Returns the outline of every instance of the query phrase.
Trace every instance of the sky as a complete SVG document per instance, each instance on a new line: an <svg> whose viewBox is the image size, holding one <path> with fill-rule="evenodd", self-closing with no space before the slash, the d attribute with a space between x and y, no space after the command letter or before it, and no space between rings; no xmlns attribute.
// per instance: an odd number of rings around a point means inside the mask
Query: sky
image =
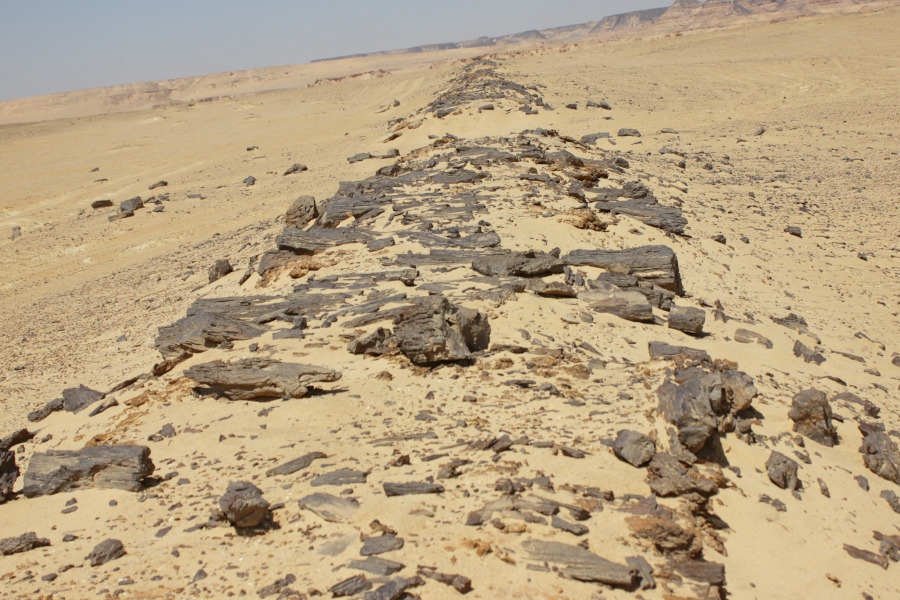
<svg viewBox="0 0 900 600"><path fill-rule="evenodd" d="M0 101L32 96L127 83L184 77L244 69L305 63L315 59L508 34L593 21L612 14L668 5L670 0L359 0L0 0Z"/></svg>

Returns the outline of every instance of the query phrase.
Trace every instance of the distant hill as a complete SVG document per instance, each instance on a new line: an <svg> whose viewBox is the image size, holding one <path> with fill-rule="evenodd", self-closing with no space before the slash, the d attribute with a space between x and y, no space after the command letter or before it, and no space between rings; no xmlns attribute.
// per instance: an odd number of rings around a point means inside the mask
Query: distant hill
<svg viewBox="0 0 900 600"><path fill-rule="evenodd" d="M496 37L482 37L471 40L419 46L408 48L313 60L317 62L369 56L392 55L409 53L539 42L570 42L586 39L600 40L622 37L638 32L649 33L674 33L698 29L730 26L840 12L853 12L878 9L900 4L900 0L676 0L668 7L633 11L604 17L598 21L540 30L534 30Z"/></svg>
<svg viewBox="0 0 900 600"><path fill-rule="evenodd" d="M388 69L401 68L400 64L420 63L445 58L463 58L482 48L486 50L618 39L641 36L676 34L686 31L784 20L820 14L877 10L900 4L899 0L677 0L668 7L628 12L578 24L539 30L533 30L495 37L481 37L465 41L430 44L401 49L314 60L311 64L272 67L168 80L128 84L0 102L0 124L32 122L52 119L80 117L210 101L222 98L311 85L322 79L334 79L377 68ZM391 60L373 61L371 57L385 57ZM342 59L358 59L324 65ZM428 53L420 59L414 55Z"/></svg>

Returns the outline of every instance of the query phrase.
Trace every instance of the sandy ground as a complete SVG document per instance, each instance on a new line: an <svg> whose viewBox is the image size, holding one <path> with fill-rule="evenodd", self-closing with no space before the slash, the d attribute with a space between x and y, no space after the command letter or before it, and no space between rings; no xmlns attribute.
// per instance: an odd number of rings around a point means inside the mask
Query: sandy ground
<svg viewBox="0 0 900 600"><path fill-rule="evenodd" d="M664 203L681 202L689 223L685 237L673 237L626 217L604 233L577 230L535 212L516 190L509 203L487 208L505 248L546 250L667 244L677 253L688 297L679 303L709 308L718 300L731 321L715 321L707 309L706 336L695 340L673 330L600 315L589 325L575 319L579 305L525 294L499 308L479 299L465 303L491 314L492 342L522 344L521 327L554 348L588 341L608 364L583 381L573 374L581 360L528 364L528 355L487 356L471 368L451 366L423 373L399 358L373 359L348 354L345 328L313 329L304 340L254 340L268 356L337 368L344 376L324 394L281 404L265 415L260 404L195 398L182 370L205 361L249 356L249 341L197 355L168 374L117 394L120 405L96 417L58 413L31 427L46 443L24 445L16 460L24 467L34 452L79 448L89 441L142 444L166 422L175 425L177 437L150 445L158 475L179 474L143 494L97 489L15 501L0 506L0 539L34 530L53 545L1 560L2 597L97 597L121 589L123 598L215 597L256 591L291 572L298 590L311 596L356 573L345 568L375 519L395 529L407 544L386 557L407 564L406 577L424 564L472 578L474 598L624 598L636 595L528 569L519 544L532 536L576 544L570 535L532 524L520 532L465 526L466 514L497 496L492 487L499 477L551 475L556 489L533 493L572 503L574 486L598 487L621 496L648 493L643 472L616 460L605 443L624 427L665 432L653 410L667 363L646 361L649 340L689 345L738 363L756 381L759 445L725 437L725 452L740 471L710 504L728 527L706 543L705 559L723 563L733 598L896 598L900 585L896 563L885 569L847 556L842 544L878 551L872 531L898 535L900 520L878 493L900 487L866 470L859 455L858 408L838 403L840 445L796 447L787 413L793 393L814 386L830 394L849 390L878 405L887 431L900 429L900 370L891 360L900 349L900 220L895 183L900 179L900 47L896 42L900 9L873 14L811 19L719 32L505 54L501 69L513 80L538 87L554 110L532 115L501 110L433 118L386 144L389 119L416 115L462 66L453 60L398 70L386 75L170 108L0 127L0 228L21 227L21 238L0 240L0 403L0 433L26 426L25 415L78 383L105 390L160 361L154 345L157 328L174 322L197 298L287 292L296 282L284 276L264 290L257 275L237 284L252 259L273 247L286 209L298 195L332 196L340 181L363 179L393 160L375 159L349 164L349 155L397 148L402 157L446 132L471 140L545 126L574 137L609 130L592 154L623 155L633 163L628 177L644 181ZM463 478L446 482L446 494L386 499L380 489L385 481L420 481L438 469L428 454L461 452L463 443L503 432L570 445L590 453L581 461L524 444L497 462L474 453ZM237 536L230 527L184 532L207 518L229 480L251 480L276 504L279 529L258 537ZM370 470L368 483L351 486L362 507L349 523L328 523L297 506L314 476L338 468ZM641 552L657 567L665 562L630 536L620 505L613 503L588 521L590 549L615 562ZM771 449L809 454L811 464L801 464L802 501L770 484L763 467ZM420 248L407 242L380 256L354 244L325 252L337 262L318 276L379 270L378 258ZM817 343L769 320L791 312L805 317L827 360L821 367L793 356L793 340ZM122 539L129 554L94 570L83 557L107 536ZM133 218L109 222L121 200L167 193L163 211L138 210ZM329 456L291 477L265 478L264 470L312 450ZM560 385L564 398L515 391L497 382L524 376ZM735 328L747 327L773 340L772 350L733 341ZM231 260L236 273L209 285L206 270L218 257ZM452 588L433 582L412 591L424 598L455 598ZM648 598L694 596L662 587L638 593ZM786 513L756 501L762 493L785 502ZM587 99L610 102L613 111L586 110ZM642 138L616 138L620 126L640 129ZM91 201L109 198L116 207L93 210ZM306 172L282 175L294 162L309 166ZM409 466L390 466L404 453L413 459ZM400 439L432 429L436 438ZM786 226L802 227L802 239L783 232ZM853 478L862 474L872 486L867 492ZM74 496L79 510L59 514ZM830 489L830 499L818 492L820 477ZM408 292L396 281L383 288ZM423 410L438 420L416 420Z"/></svg>

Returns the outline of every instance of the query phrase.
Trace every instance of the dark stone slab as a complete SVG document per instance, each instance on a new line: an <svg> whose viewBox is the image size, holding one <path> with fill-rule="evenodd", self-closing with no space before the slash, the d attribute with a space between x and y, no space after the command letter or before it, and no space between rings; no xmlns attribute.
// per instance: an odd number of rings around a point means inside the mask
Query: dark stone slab
<svg viewBox="0 0 900 600"><path fill-rule="evenodd" d="M374 575L383 577L391 575L401 570L406 566L401 563L374 556L370 556L363 560L354 560L348 566L348 568L365 571Z"/></svg>
<svg viewBox="0 0 900 600"><path fill-rule="evenodd" d="M529 559L538 563L548 563L558 566L560 574L565 577L581 581L602 583L616 587L629 589L634 586L637 575L637 571L628 566L615 563L602 558L579 546L572 546L556 542L551 542L539 540L527 540L522 545Z"/></svg>
<svg viewBox="0 0 900 600"><path fill-rule="evenodd" d="M79 385L79 387L66 389L62 392L64 404L64 409L69 412L77 413L93 403L98 401L103 398L104 394L96 390L91 389L83 385Z"/></svg>
<svg viewBox="0 0 900 600"><path fill-rule="evenodd" d="M50 540L45 538L38 538L34 532L29 532L19 536L7 538L0 540L0 556L6 556L26 552L38 548L51 546Z"/></svg>
<svg viewBox="0 0 900 600"><path fill-rule="evenodd" d="M357 575L344 580L333 586L327 590L332 593L332 597L345 597L357 595L372 588L372 582L368 580L362 575Z"/></svg>
<svg viewBox="0 0 900 600"><path fill-rule="evenodd" d="M311 481L311 485L315 487L328 485L333 486L342 486L365 483L369 474L369 471L358 471L350 469L340 469L335 471L318 476Z"/></svg>
<svg viewBox="0 0 900 600"><path fill-rule="evenodd" d="M651 489L660 497L670 497L693 493L697 493L703 496L712 496L718 492L718 488L714 480L701 476L694 471L689 472L675 457L667 453L657 453L650 462L648 468L648 483Z"/></svg>
<svg viewBox="0 0 900 600"><path fill-rule="evenodd" d="M249 400L260 401L268 401L280 398L300 398L306 395L311 384L338 381L342 373L321 367L294 363L284 363L266 358L249 358L228 363L217 361L196 365L184 371L184 375L202 385L212 388L230 400L241 401Z"/></svg>
<svg viewBox="0 0 900 600"><path fill-rule="evenodd" d="M314 460L327 458L327 455L321 452L316 451L307 454L266 471L266 476L269 477L277 475L289 475L301 470L308 468Z"/></svg>
<svg viewBox="0 0 900 600"><path fill-rule="evenodd" d="M404 539L392 535L382 535L384 536L366 538L360 551L361 556L368 556L381 554L401 549L404 545Z"/></svg>
<svg viewBox="0 0 900 600"><path fill-rule="evenodd" d="M279 249L286 250L299 254L313 254L336 246L354 243L365 243L372 239L372 234L358 229L348 228L317 228L307 231L294 227L286 227L276 239L276 243Z"/></svg>
<svg viewBox="0 0 900 600"><path fill-rule="evenodd" d="M145 446L123 445L121 446L95 446L73 451L51 450L45 453L36 453L31 459L24 477L24 495L28 498L93 487L122 489L129 491L141 490L142 480L153 473L154 466L150 456L150 449Z"/></svg>
<svg viewBox="0 0 900 600"><path fill-rule="evenodd" d="M410 483L384 483L383 488L385 493L388 497L425 494L437 494L445 491L443 486L435 483L421 482L412 482Z"/></svg>
<svg viewBox="0 0 900 600"><path fill-rule="evenodd" d="M612 272L629 274L679 295L684 294L677 258L670 247L659 245L653 245L621 250L574 250L561 258L567 265L578 266L587 265L605 269Z"/></svg>
<svg viewBox="0 0 900 600"><path fill-rule="evenodd" d="M566 264L556 257L542 252L527 251L525 252L511 252L503 254L496 254L481 256L472 260L472 268L483 275L495 276L535 277L562 273Z"/></svg>
<svg viewBox="0 0 900 600"><path fill-rule="evenodd" d="M340 497L322 493L316 493L305 497L299 501L300 508L308 510L318 515L328 522L339 523L347 521L359 508L359 502L352 498Z"/></svg>
<svg viewBox="0 0 900 600"><path fill-rule="evenodd" d="M208 350L226 342L253 339L269 330L265 327L215 314L203 311L183 318L168 326L160 327L155 343L157 349L165 360L176 359L186 353L194 354Z"/></svg>

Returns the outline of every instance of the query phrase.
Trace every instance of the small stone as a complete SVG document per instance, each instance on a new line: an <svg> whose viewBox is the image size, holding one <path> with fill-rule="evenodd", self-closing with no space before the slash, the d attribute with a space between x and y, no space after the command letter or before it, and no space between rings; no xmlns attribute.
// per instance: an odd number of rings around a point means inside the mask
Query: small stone
<svg viewBox="0 0 900 600"><path fill-rule="evenodd" d="M618 432L616 439L613 444L613 450L617 457L636 467L641 467L647 464L652 459L656 452L656 445L649 437L641 433L629 430L622 430Z"/></svg>
<svg viewBox="0 0 900 600"><path fill-rule="evenodd" d="M770 456L766 463L766 467L769 478L776 486L791 491L796 490L800 488L800 482L797 475L799 466L797 462L782 454L773 450Z"/></svg>
<svg viewBox="0 0 900 600"><path fill-rule="evenodd" d="M381 554L403 548L404 544L404 540L393 535L384 535L379 537L371 537L366 539L360 552L361 556L368 556Z"/></svg>
<svg viewBox="0 0 900 600"><path fill-rule="evenodd" d="M120 558L126 554L124 547L121 541L116 539L108 539L94 547L93 551L85 558L89 560L92 567L100 566L116 559Z"/></svg>
<svg viewBox="0 0 900 600"><path fill-rule="evenodd" d="M225 494L219 499L218 504L228 521L239 528L256 527L269 516L270 505L262 496L262 491L250 482L230 482Z"/></svg>

